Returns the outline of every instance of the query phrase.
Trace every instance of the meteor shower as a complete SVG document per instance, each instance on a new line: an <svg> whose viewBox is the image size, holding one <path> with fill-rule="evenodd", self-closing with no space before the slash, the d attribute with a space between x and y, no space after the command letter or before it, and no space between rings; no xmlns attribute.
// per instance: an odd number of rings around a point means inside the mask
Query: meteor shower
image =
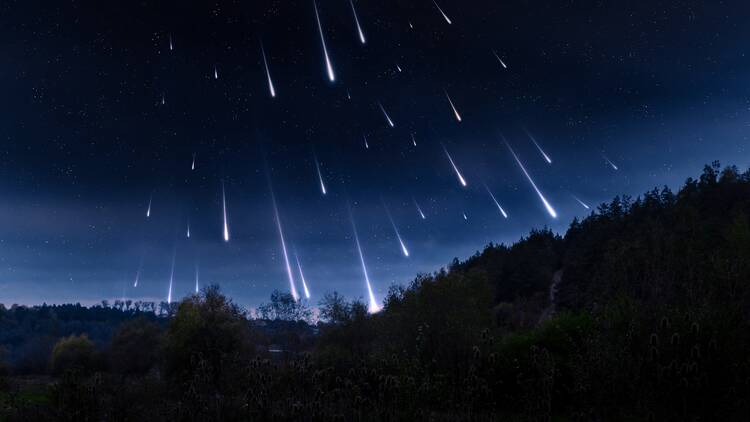
<svg viewBox="0 0 750 422"><path fill-rule="evenodd" d="M651 2L431 0L211 0L179 1L0 0L0 420L331 421L746 420L750 407L750 6L742 1L655 0Z"/></svg>

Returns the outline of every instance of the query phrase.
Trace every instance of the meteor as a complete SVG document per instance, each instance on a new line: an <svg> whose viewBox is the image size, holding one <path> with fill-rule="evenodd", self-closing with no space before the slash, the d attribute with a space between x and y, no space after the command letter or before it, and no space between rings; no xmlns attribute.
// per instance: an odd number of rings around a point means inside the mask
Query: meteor
<svg viewBox="0 0 750 422"><path fill-rule="evenodd" d="M150 196L150 197L146 213L146 217L149 218L150 218L152 204L153 194L153 192Z"/></svg>
<svg viewBox="0 0 750 422"><path fill-rule="evenodd" d="M457 176L460 183L463 187L467 187L467 182L466 182L458 168L454 162L451 156L444 145L443 144L443 148L446 155Z"/></svg>
<svg viewBox="0 0 750 422"><path fill-rule="evenodd" d="M186 238L190 238L190 223L188 219L187 226Z"/></svg>
<svg viewBox="0 0 750 422"><path fill-rule="evenodd" d="M271 195L273 206L274 214L282 248L286 271L287 273L290 286L290 290L293 297L295 301L299 301L299 296L295 286L294 279L290 264L286 246L282 227L274 193L271 187ZM269 186L270 184L270 175L269 177Z"/></svg>
<svg viewBox="0 0 750 422"><path fill-rule="evenodd" d="M359 38L362 44L365 44L366 42L364 34L359 21L357 13L352 0L350 0L350 3L352 10Z"/></svg>
<svg viewBox="0 0 750 422"><path fill-rule="evenodd" d="M142 269L144 258L142 254L139 261L138 269L137 269L134 282L133 287L137 287L138 285Z"/></svg>
<svg viewBox="0 0 750 422"><path fill-rule="evenodd" d="M439 11L440 13L448 24L452 24L452 22L449 17L445 14L441 8L435 0L433 0L433 2Z"/></svg>
<svg viewBox="0 0 750 422"><path fill-rule="evenodd" d="M229 232L227 218L226 196L225 191L224 183L222 180L222 195L223 217L223 238L225 242L229 242Z"/></svg>
<svg viewBox="0 0 750 422"><path fill-rule="evenodd" d="M468 221L468 218L465 212L463 214L462 212L463 219L466 221Z"/></svg>
<svg viewBox="0 0 750 422"><path fill-rule="evenodd" d="M421 208L417 202L413 197L413 201L416 208L422 220L425 220L426 218L426 217Z"/></svg>
<svg viewBox="0 0 750 422"><path fill-rule="evenodd" d="M520 160L506 140L506 145L516 161L518 165L536 192L540 199L543 203L547 211L552 218L557 218L557 214L553 207L550 205L542 193L538 188L530 175L525 168Z"/></svg>
<svg viewBox="0 0 750 422"><path fill-rule="evenodd" d="M541 147L533 136L528 130L524 129L527 135L539 151L547 163L551 165L552 161L550 158Z"/></svg>
<svg viewBox="0 0 750 422"><path fill-rule="evenodd" d="M162 105L165 105L165 93L162 93L161 102Z"/></svg>
<svg viewBox="0 0 750 422"><path fill-rule="evenodd" d="M591 209L590 208L590 206L585 203L577 197L575 195L571 195L577 202L587 210Z"/></svg>
<svg viewBox="0 0 750 422"><path fill-rule="evenodd" d="M413 146L416 147L417 145L415 137L416 136L412 133L410 133Z"/></svg>
<svg viewBox="0 0 750 422"><path fill-rule="evenodd" d="M402 67L401 69L400 65L396 64L396 68L399 73L403 72L402 71Z"/></svg>
<svg viewBox="0 0 750 422"><path fill-rule="evenodd" d="M409 257L409 253L401 237L397 227L387 206L381 197L381 201L386 212L386 214L392 226L401 248L402 252L405 257Z"/></svg>
<svg viewBox="0 0 750 422"><path fill-rule="evenodd" d="M327 193L323 178L321 171L319 162L316 155L314 153L314 159L319 180L321 191L323 195L326 195Z"/></svg>
<svg viewBox="0 0 750 422"><path fill-rule="evenodd" d="M356 245L362 269L366 283L368 293L369 301L369 307L368 311L371 313L378 313L382 308L378 305L373 292L370 280L368 274L362 250L358 236L356 226L350 206L349 210L351 222Z"/></svg>
<svg viewBox="0 0 750 422"><path fill-rule="evenodd" d="M495 50L492 50L493 53L496 58L505 70L506 68L507 70L507 66L505 63L498 54Z"/></svg>
<svg viewBox="0 0 750 422"><path fill-rule="evenodd" d="M315 0L313 0L314 6L316 19L324 55L326 66L327 74L330 82L334 82L335 80L334 70L329 57L327 48L320 19L317 4Z"/></svg>
<svg viewBox="0 0 750 422"><path fill-rule="evenodd" d="M350 100L351 100L351 95L349 91L347 89L347 99Z"/></svg>
<svg viewBox="0 0 750 422"><path fill-rule="evenodd" d="M295 254L295 258L299 273L300 278L303 288L305 296L306 299L310 299L311 296L307 286L306 282L300 262L298 257L296 253Z"/></svg>
<svg viewBox="0 0 750 422"><path fill-rule="evenodd" d="M459 123L460 121L461 123L462 119L456 108L453 103L449 95L445 89L444 92L449 103L451 107L455 117Z"/></svg>
<svg viewBox="0 0 750 422"><path fill-rule="evenodd" d="M169 283L168 296L167 300L168 304L171 304L172 300L172 295L174 276L175 267L176 255L176 249L173 255Z"/></svg>
<svg viewBox="0 0 750 422"><path fill-rule="evenodd" d="M365 148L368 149L369 149L369 146L366 135L363 134L364 144Z"/></svg>
<svg viewBox="0 0 750 422"><path fill-rule="evenodd" d="M218 72L216 64L214 67L214 79L217 80L218 80Z"/></svg>
<svg viewBox="0 0 750 422"><path fill-rule="evenodd" d="M378 102L379 107L381 110L387 122L390 127L394 127L395 125L391 119L389 115L386 111L382 103Z"/></svg>
<svg viewBox="0 0 750 422"><path fill-rule="evenodd" d="M615 170L619 170L618 166L615 165L608 157L603 154L602 155L603 159Z"/></svg>
<svg viewBox="0 0 750 422"><path fill-rule="evenodd" d="M195 270L195 293L198 293L199 291L199 268L197 264L196 263Z"/></svg>
<svg viewBox="0 0 750 422"><path fill-rule="evenodd" d="M263 59L269 90L271 97L274 98L276 97L276 92L270 74L267 58L263 45L261 43L261 48Z"/></svg>
<svg viewBox="0 0 750 422"><path fill-rule="evenodd" d="M173 42L171 34L169 36L169 48L171 52L173 49Z"/></svg>
<svg viewBox="0 0 750 422"><path fill-rule="evenodd" d="M192 159L191 170L195 170L196 153L193 153L192 155Z"/></svg>
<svg viewBox="0 0 750 422"><path fill-rule="evenodd" d="M503 217L507 219L508 217L507 213L505 211L499 203L487 185L485 185L485 188L493 201L503 216Z"/></svg>

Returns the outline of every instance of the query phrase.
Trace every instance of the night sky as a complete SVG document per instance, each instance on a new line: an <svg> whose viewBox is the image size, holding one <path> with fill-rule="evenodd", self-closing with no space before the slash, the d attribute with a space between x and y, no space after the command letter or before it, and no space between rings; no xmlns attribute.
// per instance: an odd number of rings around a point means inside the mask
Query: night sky
<svg viewBox="0 0 750 422"><path fill-rule="evenodd" d="M314 305L328 290L369 299L352 223L353 216L376 302L381 300L392 283L408 283L416 274L435 271L455 257L466 258L490 242L514 242L533 228L549 227L563 233L573 217L589 213L577 200L592 207L619 194L635 195L662 184L675 188L713 159L747 168L750 125L750 4L745 1L438 1L446 18L432 0L360 0L353 2L367 43L361 43L349 0L318 0L317 8L335 80L329 80L313 1L0 1L0 303L96 303L103 299L166 300L173 261L173 301L194 291L196 270L201 284L217 283L242 306L255 307L275 290L291 291L271 193L273 189L296 290L304 297L295 255L299 259ZM511 146L558 217L552 217L507 147ZM229 242L223 240L222 183L225 191ZM262 47L276 95L271 96ZM467 183L464 188L446 153ZM507 213L504 219L487 188ZM405 257L394 224L410 256ZM315 157L327 194L322 193ZM549 164L529 134L550 159Z"/></svg>

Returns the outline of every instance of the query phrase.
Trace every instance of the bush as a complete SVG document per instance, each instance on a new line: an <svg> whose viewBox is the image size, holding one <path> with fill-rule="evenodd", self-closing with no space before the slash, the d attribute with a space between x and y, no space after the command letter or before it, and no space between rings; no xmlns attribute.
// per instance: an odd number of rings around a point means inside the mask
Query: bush
<svg viewBox="0 0 750 422"><path fill-rule="evenodd" d="M142 317L123 323L115 333L112 339L109 354L110 368L115 372L123 374L142 374L147 372L157 363L159 348L162 338L161 328L155 323Z"/></svg>
<svg viewBox="0 0 750 422"><path fill-rule="evenodd" d="M86 373L92 371L95 365L95 347L86 334L82 334L78 336L73 335L61 338L55 345L53 349L50 363L53 374L60 375L69 370L75 369L81 372Z"/></svg>

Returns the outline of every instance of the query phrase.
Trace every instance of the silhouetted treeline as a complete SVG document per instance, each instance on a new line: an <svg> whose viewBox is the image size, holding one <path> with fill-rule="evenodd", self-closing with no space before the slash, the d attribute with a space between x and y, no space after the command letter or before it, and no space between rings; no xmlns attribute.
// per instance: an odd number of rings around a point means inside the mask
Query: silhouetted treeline
<svg viewBox="0 0 750 422"><path fill-rule="evenodd" d="M446 269L418 276L409 286L391 288L381 313L369 316L365 303L330 292L319 304L320 323L315 327L299 321L311 315L304 305L277 291L259 310L263 320L253 320L214 286L182 301L161 318L138 317L121 324L105 348L98 348L89 332L61 333L48 357L55 378L35 381L5 376L0 395L0 416L10 419L115 420L443 420L746 420L750 410L750 173L713 164L675 193L664 187L637 198L615 198L581 221L574 220L564 237L547 230L536 230L513 245L492 245L463 262L456 260Z"/></svg>

